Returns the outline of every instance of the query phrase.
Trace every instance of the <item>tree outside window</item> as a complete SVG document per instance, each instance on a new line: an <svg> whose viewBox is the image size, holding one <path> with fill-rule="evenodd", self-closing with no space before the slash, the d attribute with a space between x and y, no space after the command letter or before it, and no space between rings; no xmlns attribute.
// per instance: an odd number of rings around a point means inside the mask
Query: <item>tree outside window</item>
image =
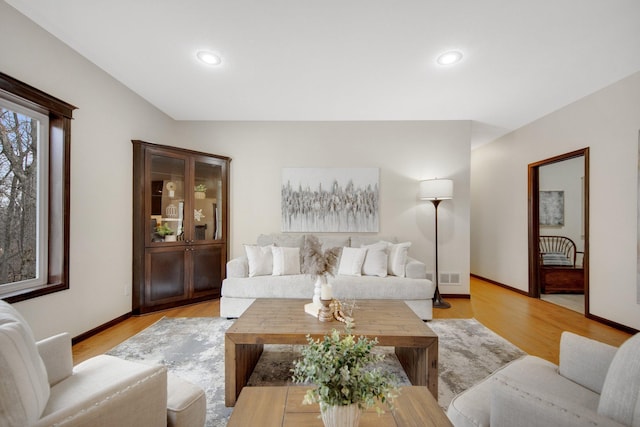
<svg viewBox="0 0 640 427"><path fill-rule="evenodd" d="M40 142L47 139L43 134L48 125L48 118L37 113L28 111L23 115L24 110L0 99L0 285L33 281L38 285L42 283L39 276L46 275L46 263L41 263L46 256L45 245L38 245L39 235L46 241L46 228L39 218L39 204L46 206L46 195L39 188L47 188L39 183L41 179L47 182L46 165L40 158L45 158L47 145Z"/></svg>

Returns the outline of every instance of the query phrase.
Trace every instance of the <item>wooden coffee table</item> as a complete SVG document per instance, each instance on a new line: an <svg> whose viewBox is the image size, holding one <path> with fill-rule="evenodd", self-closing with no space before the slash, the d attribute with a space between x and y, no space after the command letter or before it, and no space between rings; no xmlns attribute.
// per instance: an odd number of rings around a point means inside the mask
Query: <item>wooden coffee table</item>
<svg viewBox="0 0 640 427"><path fill-rule="evenodd" d="M283 299L257 299L234 323L225 333L225 406L233 406L242 389L247 383L262 353L264 344L307 344L306 335L309 334L315 339L322 337L333 329L343 330L344 324L336 321L322 322L304 312L304 305L309 300ZM392 346L411 383L418 386L427 386L436 400L438 393L438 336L401 300L359 300L353 315L355 322L354 334L378 339L380 346Z"/></svg>
<svg viewBox="0 0 640 427"><path fill-rule="evenodd" d="M309 387L299 386L283 387L244 387L226 427L264 426L299 427L322 427L323 423L319 416L319 404L302 405L303 395ZM374 427L406 427L410 426L433 427L452 427L451 423L444 412L426 387L417 386L401 387L399 396L395 399L393 412L383 406L385 413L379 417L373 407L362 414L360 425Z"/></svg>

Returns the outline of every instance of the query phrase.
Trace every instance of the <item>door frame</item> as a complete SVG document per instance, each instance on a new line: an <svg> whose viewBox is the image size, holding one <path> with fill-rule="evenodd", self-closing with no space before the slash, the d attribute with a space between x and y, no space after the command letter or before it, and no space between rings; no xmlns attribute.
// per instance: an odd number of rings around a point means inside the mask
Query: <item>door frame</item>
<svg viewBox="0 0 640 427"><path fill-rule="evenodd" d="M553 157L537 162L528 165L528 212L529 276L529 286L528 293L530 297L540 298L539 273L538 265L540 256L538 243L540 230L539 221L539 167L579 157L584 156L584 250L583 268L584 276L585 316L590 317L589 306L589 147L581 149Z"/></svg>

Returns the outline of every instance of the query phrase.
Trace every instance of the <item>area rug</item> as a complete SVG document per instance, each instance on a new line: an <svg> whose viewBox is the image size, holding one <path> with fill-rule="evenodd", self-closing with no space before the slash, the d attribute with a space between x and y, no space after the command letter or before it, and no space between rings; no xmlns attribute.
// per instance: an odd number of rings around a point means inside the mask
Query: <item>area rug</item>
<svg viewBox="0 0 640 427"><path fill-rule="evenodd" d="M233 409L224 406L224 332L234 321L221 318L169 318L165 317L106 353L129 360L163 364L174 374L199 385L204 389L207 397L207 427L225 426ZM473 319L436 319L427 323L439 337L439 405L446 409L453 396L471 386L501 366L526 354ZM290 382L290 370L292 361L299 357L299 346L266 345L265 350L249 381L249 385L282 385ZM377 350L385 353L384 369L396 372L401 385L410 384L391 348L381 347Z"/></svg>

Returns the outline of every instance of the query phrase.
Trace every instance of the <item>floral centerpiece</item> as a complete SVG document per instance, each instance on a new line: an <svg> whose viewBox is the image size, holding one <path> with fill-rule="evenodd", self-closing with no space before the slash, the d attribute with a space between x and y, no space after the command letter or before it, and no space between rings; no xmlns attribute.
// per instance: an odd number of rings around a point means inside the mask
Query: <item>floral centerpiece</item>
<svg viewBox="0 0 640 427"><path fill-rule="evenodd" d="M341 253L342 248L338 247L331 248L323 251L321 243L317 237L313 235L308 235L305 239L305 243L302 249L302 271L315 277L324 276L327 274L334 275Z"/></svg>
<svg viewBox="0 0 640 427"><path fill-rule="evenodd" d="M342 334L335 329L321 340L315 340L307 335L308 345L302 348L302 358L294 362L293 381L297 383L313 383L316 387L307 391L303 400L304 404L320 403L321 412L325 426L357 426L361 411L375 405L379 414L384 412L379 404L391 404L398 391L397 386L398 380L394 374L382 371L376 364L384 359L384 355L371 352L379 340L362 337L357 338L347 329L347 334ZM336 417L347 412L352 423L335 422Z"/></svg>
<svg viewBox="0 0 640 427"><path fill-rule="evenodd" d="M316 278L314 289L313 302L305 306L305 310L310 314L317 315L320 304L321 291L322 287L327 287L327 275L334 275L336 269L340 258L342 248L338 247L331 248L323 251L322 245L316 236L311 235L306 236L305 243L302 249L302 272L310 275Z"/></svg>

